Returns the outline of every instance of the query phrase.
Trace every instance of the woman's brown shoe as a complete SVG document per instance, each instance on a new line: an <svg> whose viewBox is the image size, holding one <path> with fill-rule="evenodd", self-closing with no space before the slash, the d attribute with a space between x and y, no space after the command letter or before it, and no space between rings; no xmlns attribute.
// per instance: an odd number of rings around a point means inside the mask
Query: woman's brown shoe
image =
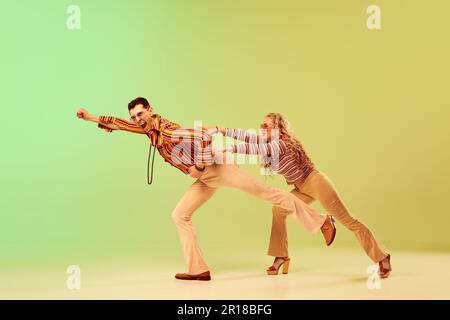
<svg viewBox="0 0 450 320"><path fill-rule="evenodd" d="M335 221L333 217L329 215L327 215L326 219L321 228L321 230L327 246L328 246L332 244L335 238L336 232L336 228L334 224Z"/></svg>
<svg viewBox="0 0 450 320"><path fill-rule="evenodd" d="M388 254L388 256L379 262L379 274L380 278L387 278L392 270L392 268L390 262L390 254ZM386 267L383 265L383 261L386 261L388 265L388 267Z"/></svg>
<svg viewBox="0 0 450 320"><path fill-rule="evenodd" d="M280 268L283 267L282 270L282 274L288 274L290 259L289 257L277 257L274 262L274 264L277 259L283 259L283 262L277 267L279 268L274 267L274 265L271 266L266 270L268 275L278 275L279 271Z"/></svg>

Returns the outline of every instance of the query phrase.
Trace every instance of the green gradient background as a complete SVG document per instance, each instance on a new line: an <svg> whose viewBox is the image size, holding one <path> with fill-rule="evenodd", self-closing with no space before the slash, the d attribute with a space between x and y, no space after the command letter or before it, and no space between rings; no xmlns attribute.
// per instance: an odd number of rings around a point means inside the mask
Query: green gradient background
<svg viewBox="0 0 450 320"><path fill-rule="evenodd" d="M374 1L88 1L12 1L2 4L1 96L3 116L2 126L0 250L3 262L32 257L51 259L114 256L152 256L158 259L170 255L173 263L184 266L178 237L170 216L172 210L192 181L157 157L154 184L149 188L145 181L148 141L144 136L115 132L109 135L74 116L80 105L92 113L128 117L126 106L129 100L139 95L148 97L157 112L187 127L193 127L193 120L202 120L205 125L257 128L265 112L274 111L285 113L318 168L329 175L353 213L373 229L377 236L392 250L446 250L450 248L449 224L450 130L448 123L450 116L448 90L450 71L449 19L450 5L449 1L375 1L382 8L382 31L369 31L366 27L366 7ZM271 206L234 190L223 189L193 216L206 257L219 246L236 247L255 246L264 256L270 230ZM290 246L323 246L321 236L311 237L289 218ZM66 8L70 3L81 6L81 31L66 30ZM359 246L353 234L340 227L336 247ZM266 180L271 185L290 190L281 177ZM244 165L244 169L255 175L260 174L258 166Z"/></svg>

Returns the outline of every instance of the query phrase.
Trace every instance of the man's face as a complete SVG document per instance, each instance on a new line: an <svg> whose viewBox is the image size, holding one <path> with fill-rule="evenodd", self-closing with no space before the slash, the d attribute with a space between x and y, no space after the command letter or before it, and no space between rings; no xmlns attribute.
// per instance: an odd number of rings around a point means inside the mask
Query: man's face
<svg viewBox="0 0 450 320"><path fill-rule="evenodd" d="M137 104L133 109L129 110L130 116L131 116L131 120L136 124L145 129L150 125L152 120L151 116L153 115L151 108L146 108L141 104Z"/></svg>

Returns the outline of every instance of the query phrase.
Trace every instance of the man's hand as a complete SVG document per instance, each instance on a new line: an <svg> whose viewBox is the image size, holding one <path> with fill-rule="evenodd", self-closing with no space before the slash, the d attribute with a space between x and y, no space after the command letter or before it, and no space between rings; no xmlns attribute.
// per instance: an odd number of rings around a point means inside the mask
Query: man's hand
<svg viewBox="0 0 450 320"><path fill-rule="evenodd" d="M91 120L91 116L88 112L88 111L83 108L80 108L77 113L77 117L84 120L89 121Z"/></svg>
<svg viewBox="0 0 450 320"><path fill-rule="evenodd" d="M100 117L95 115L89 114L87 110L83 108L80 108L76 114L78 118L82 119L86 121L92 121L90 122L100 123ZM114 130L118 130L121 128L116 125L112 124L102 124L102 128L106 133L110 133Z"/></svg>
<svg viewBox="0 0 450 320"><path fill-rule="evenodd" d="M188 175L193 178L197 179L202 176L203 172L204 171L199 171L199 170L194 167L196 166L192 166L190 167L189 168L189 173Z"/></svg>

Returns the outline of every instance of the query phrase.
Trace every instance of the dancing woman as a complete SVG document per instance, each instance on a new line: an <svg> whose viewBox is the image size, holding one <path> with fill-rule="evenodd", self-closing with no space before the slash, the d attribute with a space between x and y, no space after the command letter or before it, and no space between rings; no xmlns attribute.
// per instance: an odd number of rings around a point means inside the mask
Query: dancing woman
<svg viewBox="0 0 450 320"><path fill-rule="evenodd" d="M379 274L381 278L387 278L392 269L390 262L390 255L367 226L352 216L349 210L342 200L333 183L324 172L316 169L299 140L295 137L286 118L278 113L268 113L260 127L264 132L260 135L253 134L241 129L217 128L224 135L246 143L225 148L221 151L246 154L260 155L263 161L264 167L271 171L283 175L288 185L294 185L291 193L308 204L317 199L327 212L334 217L348 229L354 232L360 244L372 261L379 264ZM273 264L267 270L268 275L277 274L281 265L289 263L286 218L288 214L284 209L273 205L273 220L268 255L275 257ZM277 128L278 139L270 139L273 130ZM275 166L269 161L277 154L278 162Z"/></svg>

